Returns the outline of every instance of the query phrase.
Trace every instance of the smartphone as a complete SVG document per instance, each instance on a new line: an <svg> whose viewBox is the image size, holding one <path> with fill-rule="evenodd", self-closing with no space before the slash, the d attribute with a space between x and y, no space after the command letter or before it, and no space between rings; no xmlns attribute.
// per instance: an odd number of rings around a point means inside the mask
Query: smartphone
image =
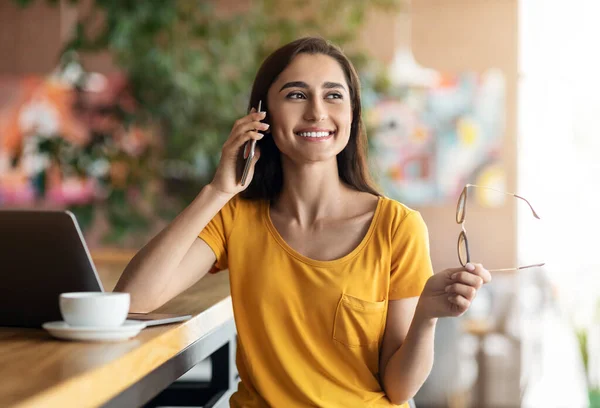
<svg viewBox="0 0 600 408"><path fill-rule="evenodd" d="M246 182L251 162L255 154L256 140L253 139L246 142L243 152L248 148L250 149L248 156L245 160L244 170L243 171L241 181L241 185L244 186ZM258 106L257 112L261 112L262 105L262 101L260 99Z"/></svg>

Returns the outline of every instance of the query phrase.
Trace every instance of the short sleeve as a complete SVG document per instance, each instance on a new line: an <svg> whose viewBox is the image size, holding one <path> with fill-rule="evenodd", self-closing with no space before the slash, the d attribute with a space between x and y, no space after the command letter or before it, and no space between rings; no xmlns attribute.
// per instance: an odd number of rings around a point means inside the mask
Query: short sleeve
<svg viewBox="0 0 600 408"><path fill-rule="evenodd" d="M226 204L213 218L199 234L199 238L206 242L215 254L216 258L215 264L210 271L212 274L228 268L227 251L227 243L235 222L235 218L238 201L237 196Z"/></svg>
<svg viewBox="0 0 600 408"><path fill-rule="evenodd" d="M395 232L392 239L391 274L389 294L389 300L420 296L426 282L433 274L433 270L430 255L428 229L420 213L416 211L411 211L402 219Z"/></svg>

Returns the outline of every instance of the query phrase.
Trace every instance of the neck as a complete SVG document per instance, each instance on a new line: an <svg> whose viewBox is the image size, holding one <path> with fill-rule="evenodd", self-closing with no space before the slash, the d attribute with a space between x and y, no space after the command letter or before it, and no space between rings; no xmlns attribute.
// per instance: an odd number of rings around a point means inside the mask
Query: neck
<svg viewBox="0 0 600 408"><path fill-rule="evenodd" d="M305 227L309 226L333 213L338 212L344 208L343 204L350 188L344 185L340 179L338 173L337 161L335 157L327 162L304 163L298 164L283 158L282 163L284 179L282 192L274 205L276 211L295 221L301 226Z"/></svg>

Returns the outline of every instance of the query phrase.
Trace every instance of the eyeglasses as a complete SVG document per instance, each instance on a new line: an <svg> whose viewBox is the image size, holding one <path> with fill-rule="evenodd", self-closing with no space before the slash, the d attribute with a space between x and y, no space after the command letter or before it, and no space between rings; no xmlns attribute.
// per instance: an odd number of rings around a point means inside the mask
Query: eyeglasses
<svg viewBox="0 0 600 408"><path fill-rule="evenodd" d="M488 187L467 184L463 189L461 194L458 200L456 214L456 222L461 225L462 230L459 235L457 247L459 261L463 267L471 261L466 230L464 225L465 221L467 198L467 192L469 187L474 187L491 190L504 194L513 196L526 202L530 208L535 218L540 219L528 200L516 194L505 192ZM490 272L505 272L543 266L546 263L541 263L510 268L488 270Z"/></svg>

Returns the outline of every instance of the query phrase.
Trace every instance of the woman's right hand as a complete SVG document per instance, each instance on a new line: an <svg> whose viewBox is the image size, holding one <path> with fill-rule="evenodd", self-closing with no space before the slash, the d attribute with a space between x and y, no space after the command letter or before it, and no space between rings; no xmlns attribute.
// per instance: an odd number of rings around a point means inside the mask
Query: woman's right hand
<svg viewBox="0 0 600 408"><path fill-rule="evenodd" d="M242 186L237 174L237 164L240 152L243 148L246 142L253 139L258 140L262 139L264 135L258 132L258 130L266 131L270 125L260 122L266 117L266 112L256 112L253 107L251 113L239 119L235 122L229 137L223 146L220 162L218 166L214 177L211 183L212 187L225 194L234 195L246 189L252 179L255 165L260 155L260 149L256 145L255 155L252 161L245 186Z"/></svg>

